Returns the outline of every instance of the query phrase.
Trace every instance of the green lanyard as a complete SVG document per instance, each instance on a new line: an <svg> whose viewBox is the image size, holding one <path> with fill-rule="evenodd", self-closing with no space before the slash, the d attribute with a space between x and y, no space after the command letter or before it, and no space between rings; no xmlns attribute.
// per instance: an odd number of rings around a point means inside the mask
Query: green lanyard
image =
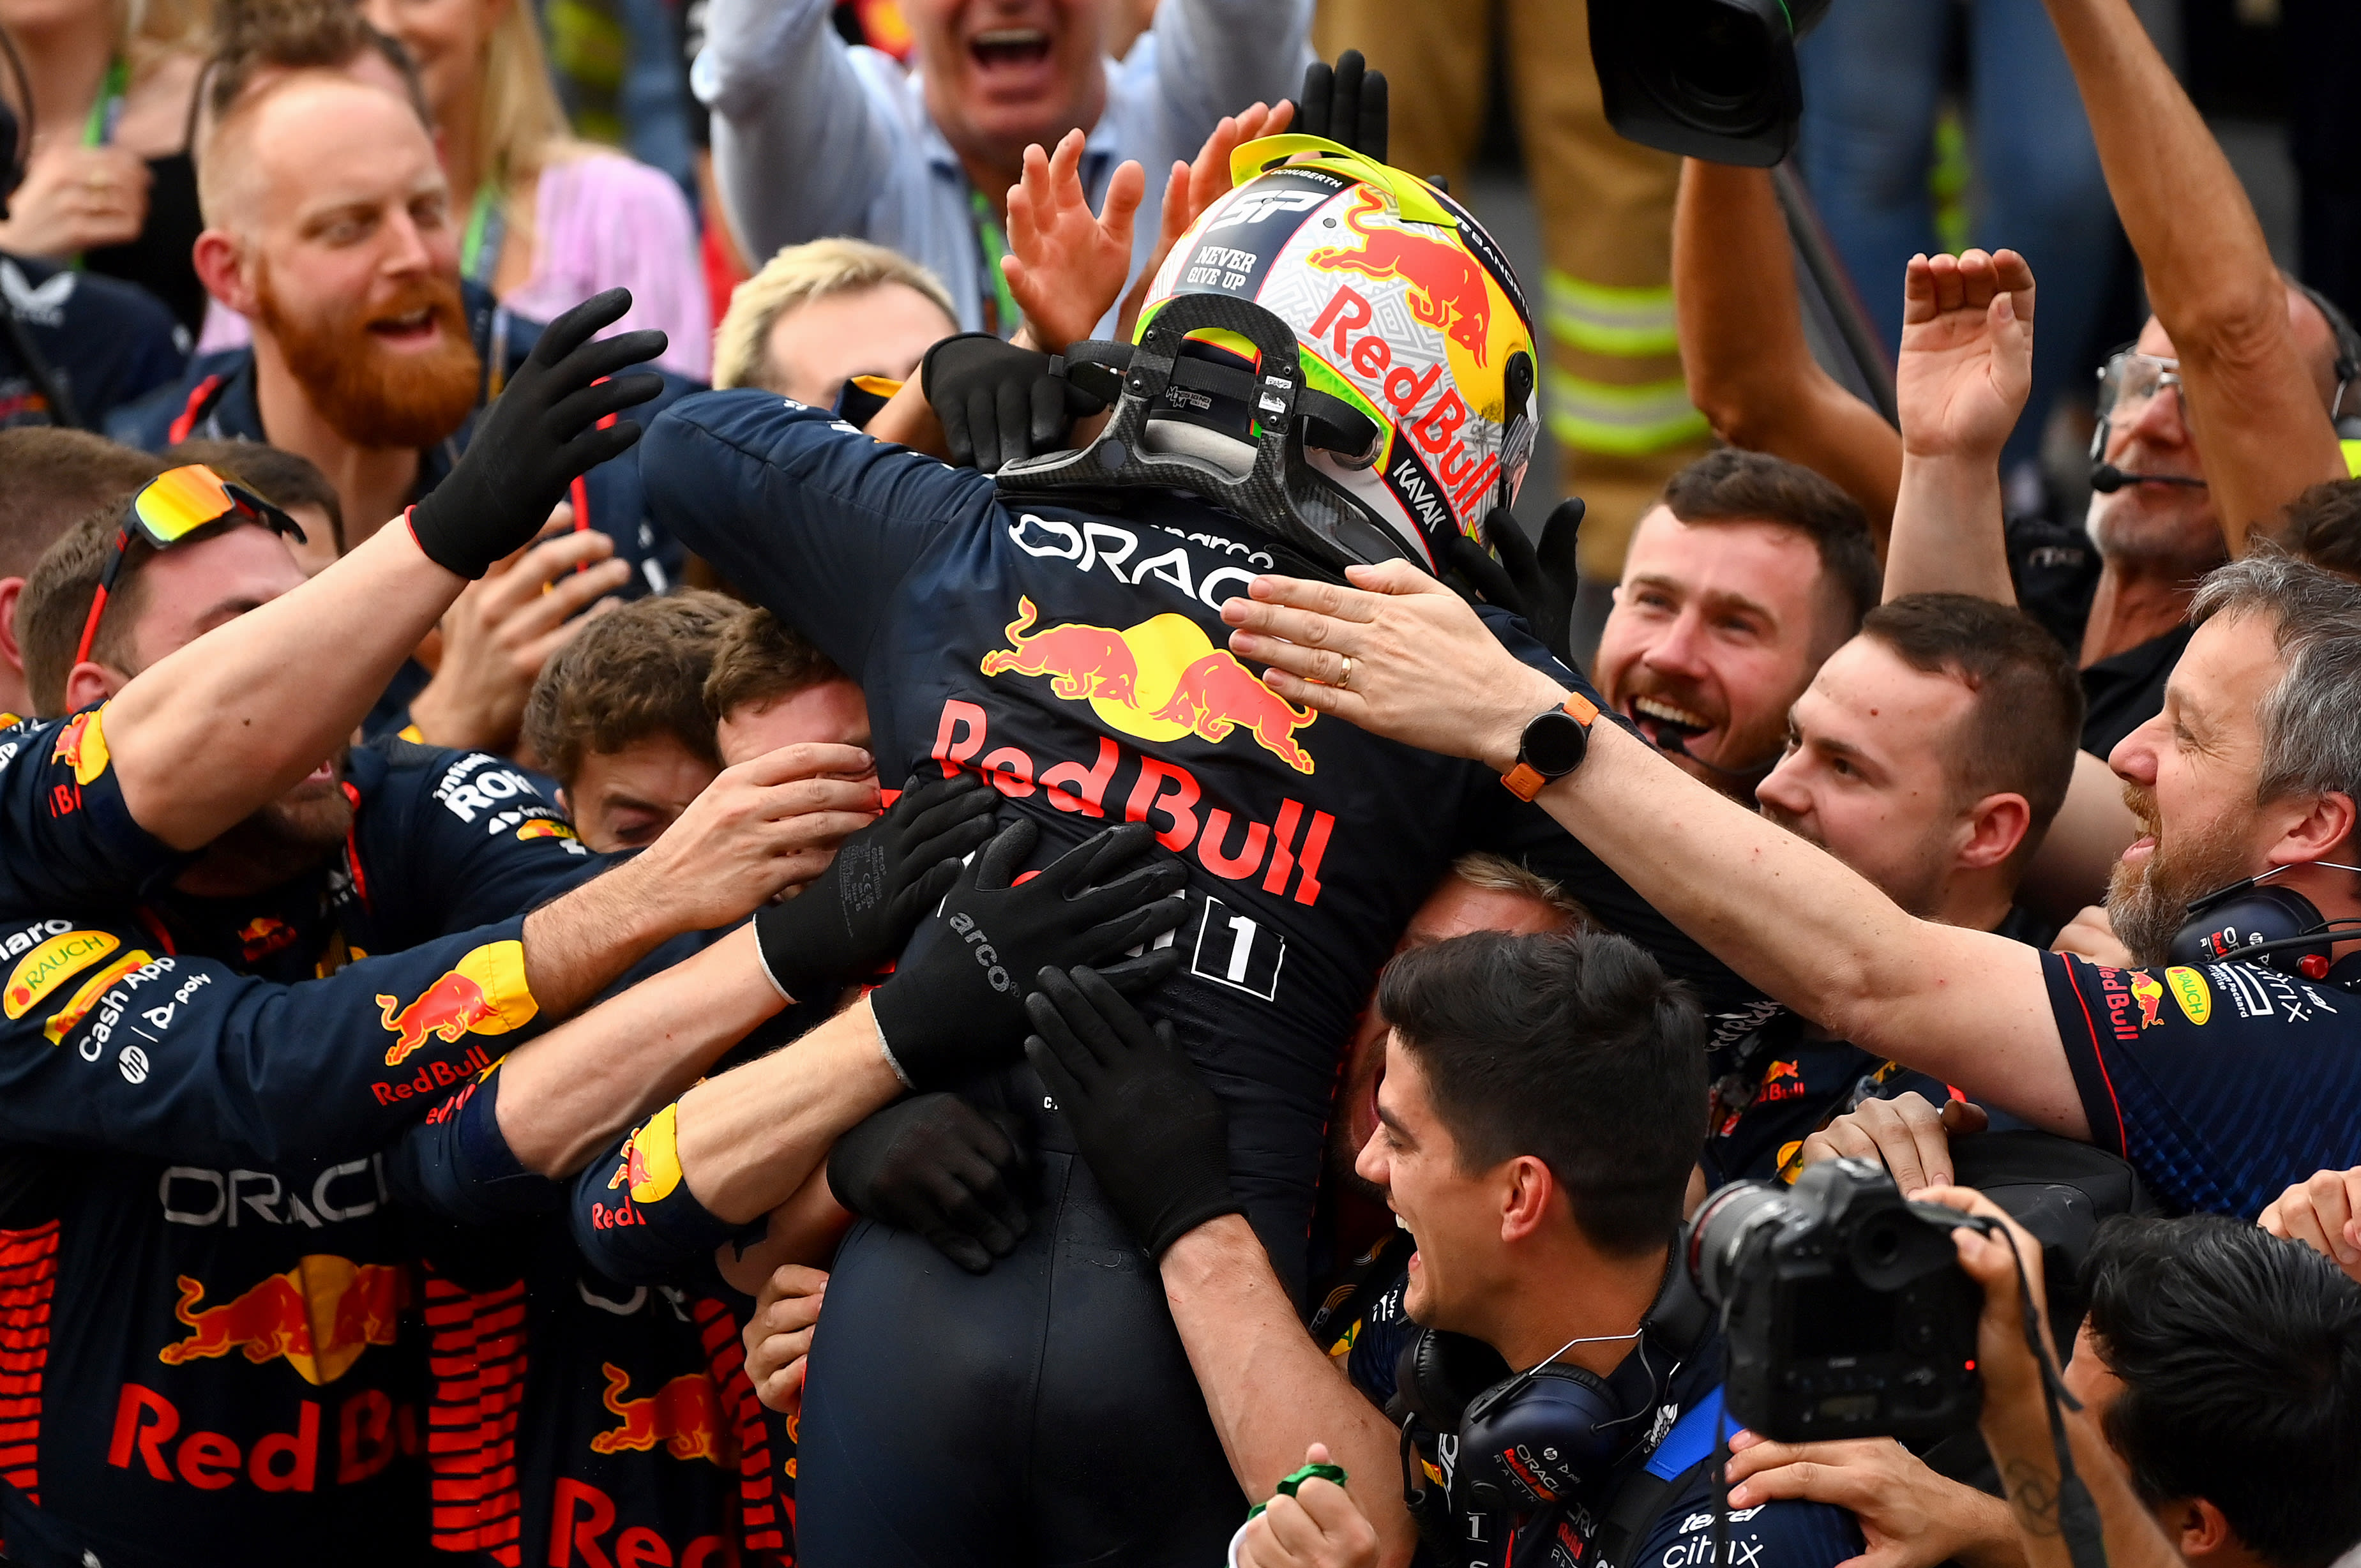
<svg viewBox="0 0 2361 1568"><path fill-rule="evenodd" d="M1014 334L1021 316L1000 264L1007 247L999 223L994 219L989 203L981 192L971 189L971 207L988 285L980 291L985 315L984 329L1005 338Z"/></svg>
<svg viewBox="0 0 2361 1568"><path fill-rule="evenodd" d="M127 91L128 63L120 56L111 61L100 93L94 101L86 120L82 140L83 147L98 147L110 144L119 120ZM68 269L76 271L83 270L84 258L78 252L68 259Z"/></svg>
<svg viewBox="0 0 2361 1568"><path fill-rule="evenodd" d="M85 124L82 144L87 148L110 144L127 93L128 63L119 56L111 62L101 92L93 105Z"/></svg>
<svg viewBox="0 0 2361 1568"><path fill-rule="evenodd" d="M496 170L493 176L478 183L471 206L469 218L462 241L461 269L467 279L489 290L499 267L505 236L504 196L506 181Z"/></svg>

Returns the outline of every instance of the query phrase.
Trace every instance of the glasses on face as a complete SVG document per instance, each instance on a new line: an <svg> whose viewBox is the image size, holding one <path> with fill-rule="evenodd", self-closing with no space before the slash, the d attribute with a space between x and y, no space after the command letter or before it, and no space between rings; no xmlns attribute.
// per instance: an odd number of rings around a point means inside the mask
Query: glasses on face
<svg viewBox="0 0 2361 1568"><path fill-rule="evenodd" d="M2127 348L2112 353L2098 373L2100 387L2097 411L2103 421L2118 414L2129 421L2136 419L2152 400L2169 388L2177 400L2177 411L2185 418L2182 386L2177 359L2156 356Z"/></svg>
<svg viewBox="0 0 2361 1568"><path fill-rule="evenodd" d="M75 663L86 662L130 543L135 533L157 551L167 549L213 523L233 521L250 522L301 543L308 542L302 527L286 512L241 485L226 480L204 465L189 465L167 471L140 488L126 507L125 520L112 543L77 647Z"/></svg>

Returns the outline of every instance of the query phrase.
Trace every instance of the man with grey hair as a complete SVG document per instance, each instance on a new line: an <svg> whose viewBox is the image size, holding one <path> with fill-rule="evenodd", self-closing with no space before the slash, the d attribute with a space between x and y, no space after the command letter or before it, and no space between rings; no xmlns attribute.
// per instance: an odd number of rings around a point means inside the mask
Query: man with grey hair
<svg viewBox="0 0 2361 1568"><path fill-rule="evenodd" d="M1597 720L1596 694L1516 662L1458 597L1408 567L1353 568L1354 587L1267 576L1224 607L1234 653L1273 665L1268 680L1284 696L1407 743L1487 762L1538 803L1651 904L1772 996L1844 1037L2044 1128L2122 1153L2171 1206L2251 1216L2311 1172L2361 1164L2361 938L2325 925L2361 916L2361 874L2353 871L2361 770L2361 586L2267 547L2210 575L2194 602L2195 633L2170 678L2162 712L2116 745L2110 761L2147 832L2123 853L2107 905L2125 949L2120 966L2037 950L1987 933L1913 918L1847 866L1695 782L1625 729ZM2240 949L2271 925L2305 939L2278 949Z"/></svg>

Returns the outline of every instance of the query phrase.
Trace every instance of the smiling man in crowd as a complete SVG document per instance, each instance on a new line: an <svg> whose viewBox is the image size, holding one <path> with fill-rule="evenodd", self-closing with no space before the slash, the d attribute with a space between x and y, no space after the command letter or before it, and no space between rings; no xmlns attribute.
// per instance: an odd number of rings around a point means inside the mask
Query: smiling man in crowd
<svg viewBox="0 0 2361 1568"><path fill-rule="evenodd" d="M440 484L478 425L477 411L511 379L542 331L460 280L459 233L433 139L414 104L374 81L341 71L307 69L269 75L224 113L204 144L200 191L206 227L195 245L194 263L210 293L253 323L252 345L197 357L181 381L121 411L109 433L152 451L192 437L263 441L310 458L335 485L355 543ZM636 576L659 592L677 575L677 551L644 526L635 455L595 467L573 490L576 528L602 532L634 571L614 573L608 588ZM690 385L669 377L658 408Z"/></svg>
<svg viewBox="0 0 2361 1568"><path fill-rule="evenodd" d="M829 235L852 236L894 247L943 280L961 329L1014 334L1019 314L1002 275L1006 189L1018 181L1027 144L1053 147L1071 129L1089 132L1081 174L1095 206L1122 160L1137 159L1147 170L1146 202L1154 212L1172 163L1192 158L1224 114L1290 95L1309 62L1310 0L1169 0L1120 62L1105 56L1112 0L906 0L916 71L874 49L846 47L834 33L827 0L714 0L691 83L712 111L716 170L731 221L752 255ZM1133 232L1133 270L1148 259L1157 235L1151 224Z"/></svg>
<svg viewBox="0 0 2361 1568"><path fill-rule="evenodd" d="M1595 662L1598 682L1609 705L1636 721L1642 735L1694 776L1745 804L1784 750L1790 709L1828 654L1853 634L1879 596L1880 574L1864 513L1838 487L1808 469L1766 455L1725 448L1679 470L1635 532Z"/></svg>

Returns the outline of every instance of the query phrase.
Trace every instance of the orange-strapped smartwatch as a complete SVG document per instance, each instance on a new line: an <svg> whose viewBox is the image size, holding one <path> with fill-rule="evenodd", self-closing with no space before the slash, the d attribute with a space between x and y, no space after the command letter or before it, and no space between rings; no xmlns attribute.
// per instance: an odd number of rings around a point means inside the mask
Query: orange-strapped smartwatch
<svg viewBox="0 0 2361 1568"><path fill-rule="evenodd" d="M1575 771L1586 755L1590 727L1598 716L1598 708L1579 693L1569 693L1562 705L1539 713L1523 728L1516 765L1501 779L1505 786L1521 799L1531 803L1548 784Z"/></svg>

